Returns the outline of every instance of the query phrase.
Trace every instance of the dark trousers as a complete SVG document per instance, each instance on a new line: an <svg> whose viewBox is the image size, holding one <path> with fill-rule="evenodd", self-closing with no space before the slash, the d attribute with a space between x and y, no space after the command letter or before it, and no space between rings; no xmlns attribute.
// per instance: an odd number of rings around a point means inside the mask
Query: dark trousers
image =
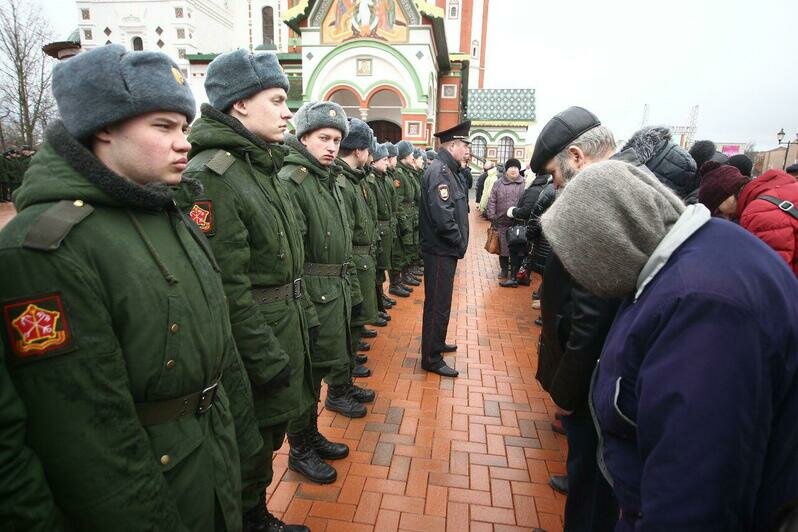
<svg viewBox="0 0 798 532"><path fill-rule="evenodd" d="M566 501L564 521L564 531L569 532L612 532L619 518L619 507L613 491L600 471L597 462L598 437L590 413L576 413L562 418L562 423L565 430L569 448L566 466L567 470L569 491Z"/></svg>
<svg viewBox="0 0 798 532"><path fill-rule="evenodd" d="M527 254L527 249L526 245L517 245L515 246L510 246L509 248L510 256L509 254L510 268L510 277L514 279L522 265L524 259Z"/></svg>
<svg viewBox="0 0 798 532"><path fill-rule="evenodd" d="M500 255L499 258L499 262L500 268L502 272L509 272L509 257L507 256Z"/></svg>
<svg viewBox="0 0 798 532"><path fill-rule="evenodd" d="M273 479L273 469L272 465L274 452L280 449L285 437L288 421L276 425L264 426L259 427L260 433L264 443L262 448L257 454L242 462L242 506L244 512L265 501L265 490L271 483Z"/></svg>
<svg viewBox="0 0 798 532"><path fill-rule="evenodd" d="M451 256L445 256L433 255L424 253L423 258L425 267L424 276L424 287L425 295L423 313L422 336L422 363L424 367L434 369L442 366L444 362L441 353L445 343L450 316L454 277L458 258Z"/></svg>

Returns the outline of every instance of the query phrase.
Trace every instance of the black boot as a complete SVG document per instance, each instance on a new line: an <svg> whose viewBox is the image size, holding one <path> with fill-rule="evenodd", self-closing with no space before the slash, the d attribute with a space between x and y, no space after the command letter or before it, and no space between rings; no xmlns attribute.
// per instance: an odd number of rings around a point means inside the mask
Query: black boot
<svg viewBox="0 0 798 532"><path fill-rule="evenodd" d="M406 273L402 278L402 282L407 285L414 286L420 286L420 281L411 275Z"/></svg>
<svg viewBox="0 0 798 532"><path fill-rule="evenodd" d="M392 306L396 305L397 301L387 296L384 296L385 302L391 306Z"/></svg>
<svg viewBox="0 0 798 532"><path fill-rule="evenodd" d="M386 321L391 321L391 317L390 316L387 312L383 311L378 313L379 317Z"/></svg>
<svg viewBox="0 0 798 532"><path fill-rule="evenodd" d="M383 327L387 326L387 320L386 320L378 314L377 318L373 321L372 320L371 325L379 327Z"/></svg>
<svg viewBox="0 0 798 532"><path fill-rule="evenodd" d="M349 383L338 385L328 387L328 394L325 403L325 407L330 410L350 418L360 418L366 415L368 409L361 404L353 399L350 394L350 384Z"/></svg>
<svg viewBox="0 0 798 532"><path fill-rule="evenodd" d="M372 389L362 388L356 385L352 384L350 391L350 394L354 400L360 403L369 403L374 401L376 394Z"/></svg>
<svg viewBox="0 0 798 532"><path fill-rule="evenodd" d="M371 376L372 373L370 369L365 366L356 364L352 370L352 377L359 378L363 378Z"/></svg>
<svg viewBox="0 0 798 532"><path fill-rule="evenodd" d="M290 449L289 454L288 465L291 470L301 474L312 481L321 484L328 484L334 482L337 477L337 473L335 469L321 459L310 438L310 427L306 427L302 432L296 433L287 433Z"/></svg>
<svg viewBox="0 0 798 532"><path fill-rule="evenodd" d="M330 442L318 431L318 412L315 408L312 416L311 425L309 428L309 437L311 444L322 459L332 460L342 459L349 455L349 448L346 444Z"/></svg>
<svg viewBox="0 0 798 532"><path fill-rule="evenodd" d="M246 511L243 517L243 532L310 532L309 528L302 525L288 525L273 515L266 509L265 504L261 503L256 506Z"/></svg>
<svg viewBox="0 0 798 532"><path fill-rule="evenodd" d="M378 334L376 330L370 329L363 327L363 329L361 332L361 337L364 338L373 338L377 336Z"/></svg>
<svg viewBox="0 0 798 532"><path fill-rule="evenodd" d="M370 344L360 341L358 345L358 350L361 351L369 351L370 349Z"/></svg>
<svg viewBox="0 0 798 532"><path fill-rule="evenodd" d="M395 295L399 297L406 298L410 296L410 292L406 290L397 284L398 285L392 285L389 289L389 293Z"/></svg>
<svg viewBox="0 0 798 532"><path fill-rule="evenodd" d="M359 354L355 355L355 361L357 365L362 365L368 362L368 357L365 355L364 355Z"/></svg>

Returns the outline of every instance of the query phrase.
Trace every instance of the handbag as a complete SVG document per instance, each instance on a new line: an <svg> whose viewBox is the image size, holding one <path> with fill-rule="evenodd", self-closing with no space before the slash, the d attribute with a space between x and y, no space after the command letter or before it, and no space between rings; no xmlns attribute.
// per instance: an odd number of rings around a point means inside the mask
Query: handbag
<svg viewBox="0 0 798 532"><path fill-rule="evenodd" d="M489 253L497 255L500 255L501 248L499 235L497 229L490 225L487 230L487 236L485 246L485 250Z"/></svg>
<svg viewBox="0 0 798 532"><path fill-rule="evenodd" d="M786 200L782 200L774 196L766 195L761 195L755 199L761 199L767 201L776 206L783 211L794 218L798 220L798 210L792 202Z"/></svg>
<svg viewBox="0 0 798 532"><path fill-rule="evenodd" d="M506 238L509 246L521 246L527 244L527 240L526 233L527 229L526 224L521 225L516 225L512 226L506 230Z"/></svg>

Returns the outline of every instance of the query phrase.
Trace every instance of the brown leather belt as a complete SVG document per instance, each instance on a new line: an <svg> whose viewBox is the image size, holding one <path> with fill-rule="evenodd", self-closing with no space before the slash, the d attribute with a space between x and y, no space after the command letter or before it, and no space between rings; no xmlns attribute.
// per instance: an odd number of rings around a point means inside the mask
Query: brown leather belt
<svg viewBox="0 0 798 532"><path fill-rule="evenodd" d="M338 277L345 278L347 274L349 263L339 264L311 263L306 262L303 267L304 273L306 275L326 277Z"/></svg>
<svg viewBox="0 0 798 532"><path fill-rule="evenodd" d="M359 246L357 245L353 245L353 254L356 255L370 255L371 251L371 246L367 245L363 245Z"/></svg>
<svg viewBox="0 0 798 532"><path fill-rule="evenodd" d="M267 304L279 301L298 299L302 297L302 279L298 278L291 283L276 287L272 287L252 288L252 295L253 299L256 303L263 304Z"/></svg>
<svg viewBox="0 0 798 532"><path fill-rule="evenodd" d="M137 414L142 426L150 426L170 422L188 415L202 415L212 408L220 380L216 379L211 385L200 391L177 398L135 404Z"/></svg>

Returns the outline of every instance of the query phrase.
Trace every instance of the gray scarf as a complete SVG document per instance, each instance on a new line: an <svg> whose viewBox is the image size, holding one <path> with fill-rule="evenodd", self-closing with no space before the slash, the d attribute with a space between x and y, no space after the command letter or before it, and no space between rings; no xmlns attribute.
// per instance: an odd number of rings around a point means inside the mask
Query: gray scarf
<svg viewBox="0 0 798 532"><path fill-rule="evenodd" d="M635 292L638 276L651 255L685 209L683 202L648 171L620 161L605 161L590 165L576 175L567 185L562 193L541 219L544 234L568 271L580 284L596 295L602 297L623 297Z"/></svg>

